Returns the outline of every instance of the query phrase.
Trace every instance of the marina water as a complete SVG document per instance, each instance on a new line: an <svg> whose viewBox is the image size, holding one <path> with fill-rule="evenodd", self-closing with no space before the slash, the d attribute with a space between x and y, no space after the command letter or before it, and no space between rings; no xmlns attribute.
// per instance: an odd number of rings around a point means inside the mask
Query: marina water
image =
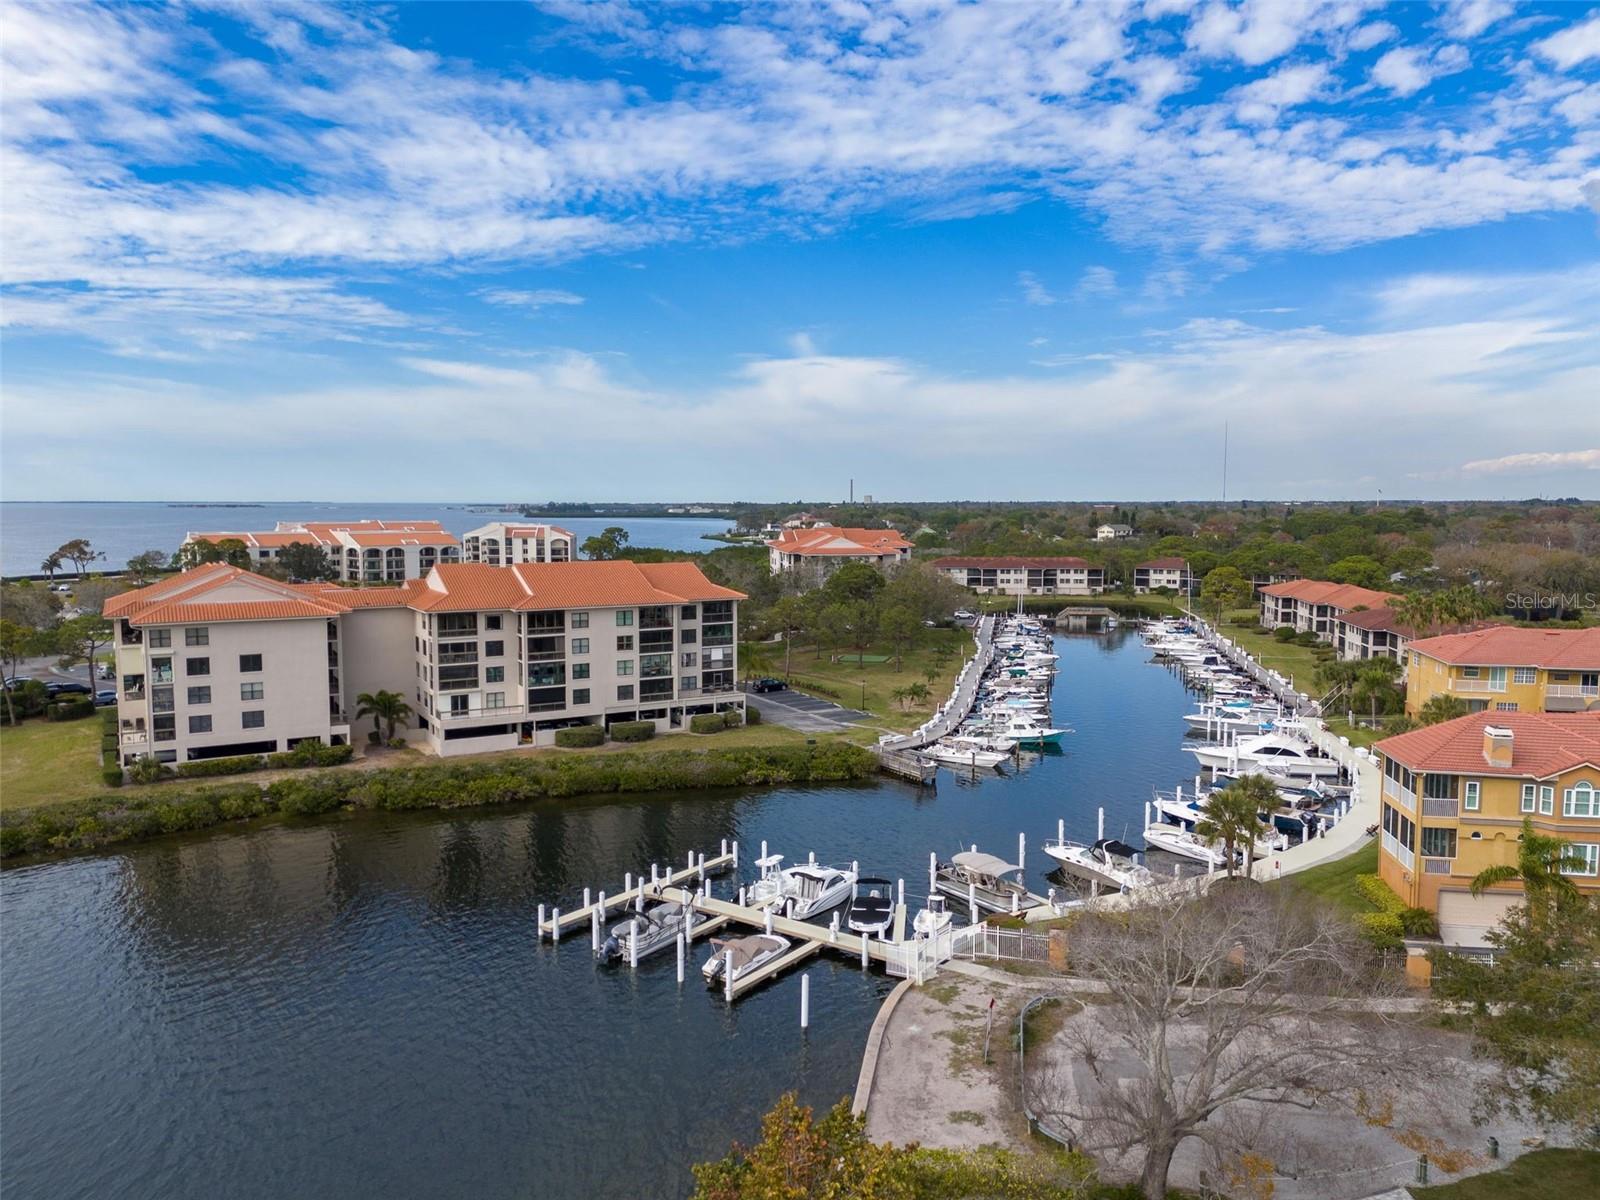
<svg viewBox="0 0 1600 1200"><path fill-rule="evenodd" d="M649 960L636 972L593 965L586 934L541 947L532 932L538 902L574 905L584 887L616 889L624 875L738 838L746 872L761 839L793 860L860 861L863 872L906 878L908 899L925 895L928 856L972 844L1010 858L1027 832L1029 887L1044 892L1049 861L1038 849L1064 817L1069 837L1093 840L1096 806L1106 806L1106 834L1136 841L1146 798L1193 775L1193 759L1179 748L1191 699L1130 632L1059 638L1054 722L1072 727L1063 750L1009 776L967 781L942 770L936 793L897 783L570 800L458 813L372 814L162 840L112 853L2 871L0 1113L7 1135L0 1190L13 1197L471 1196L482 1199L676 1196L692 1188L689 1165L758 1135L760 1116L785 1089L823 1107L852 1091L869 1024L892 981L826 954L811 960L811 1030L798 1029L799 979L785 976L729 1007L698 983L699 946L680 990L671 954Z"/></svg>

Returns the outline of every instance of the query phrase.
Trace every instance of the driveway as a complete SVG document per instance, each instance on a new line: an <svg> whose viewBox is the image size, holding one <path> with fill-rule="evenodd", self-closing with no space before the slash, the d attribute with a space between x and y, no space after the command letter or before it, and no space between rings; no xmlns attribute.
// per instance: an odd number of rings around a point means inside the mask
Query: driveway
<svg viewBox="0 0 1600 1200"><path fill-rule="evenodd" d="M789 689L777 692L747 693L747 704L755 707L760 711L763 722L781 725L804 732L817 733L835 732L871 717L868 713L843 707L831 701Z"/></svg>

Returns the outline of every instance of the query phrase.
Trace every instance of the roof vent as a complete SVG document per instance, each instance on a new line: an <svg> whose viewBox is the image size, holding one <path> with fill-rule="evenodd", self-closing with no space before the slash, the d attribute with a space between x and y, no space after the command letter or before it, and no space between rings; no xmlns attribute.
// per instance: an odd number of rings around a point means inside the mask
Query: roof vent
<svg viewBox="0 0 1600 1200"><path fill-rule="evenodd" d="M1495 767L1510 768L1512 764L1513 752L1513 732L1510 728L1486 724L1484 728L1483 756L1488 764Z"/></svg>

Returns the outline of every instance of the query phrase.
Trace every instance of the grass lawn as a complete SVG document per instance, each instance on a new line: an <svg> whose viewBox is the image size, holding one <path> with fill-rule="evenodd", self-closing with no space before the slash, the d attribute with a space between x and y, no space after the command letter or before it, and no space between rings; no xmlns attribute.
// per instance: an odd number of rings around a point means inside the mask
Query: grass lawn
<svg viewBox="0 0 1600 1200"><path fill-rule="evenodd" d="M800 691L812 690L847 707L865 709L883 729L912 730L949 696L955 677L976 648L970 631L963 629L924 630L917 645L906 653L898 670L890 646L872 645L863 652L867 662L858 664L854 651L836 651L843 661L830 661L831 651L796 645L791 655L789 682ZM751 673L784 676L783 650L767 644L757 647L746 644L740 650L740 661ZM918 682L930 689L928 702L905 711L890 695L896 690ZM943 643L954 650L930 683L927 673L935 668L936 648Z"/></svg>
<svg viewBox="0 0 1600 1200"><path fill-rule="evenodd" d="M1345 857L1317 865L1285 877L1281 884L1293 886L1330 904L1349 915L1373 911L1373 907L1358 891L1355 883L1357 875L1378 873L1378 846L1376 840L1370 840L1361 849Z"/></svg>
<svg viewBox="0 0 1600 1200"><path fill-rule="evenodd" d="M1335 735L1347 738L1354 747L1368 747L1385 737L1384 731L1363 726L1352 726L1344 718L1329 718L1324 721L1327 729Z"/></svg>
<svg viewBox="0 0 1600 1200"><path fill-rule="evenodd" d="M1221 634L1239 645L1266 667L1283 675L1292 681L1297 690L1314 697L1320 692L1315 682L1315 671L1320 662L1311 648L1292 643L1278 643L1271 634L1260 634L1252 628L1242 628L1229 623L1233 617L1257 616L1259 610L1241 610L1228 613L1219 630Z"/></svg>
<svg viewBox="0 0 1600 1200"><path fill-rule="evenodd" d="M78 799L110 790L101 782L99 757L102 726L98 716L58 723L33 718L16 727L0 727L0 809L19 810L57 801Z"/></svg>
<svg viewBox="0 0 1600 1200"><path fill-rule="evenodd" d="M1418 1200L1567 1200L1571 1198L1600 1195L1600 1152L1571 1149L1542 1149L1524 1154L1501 1170L1471 1176L1452 1183L1409 1189Z"/></svg>

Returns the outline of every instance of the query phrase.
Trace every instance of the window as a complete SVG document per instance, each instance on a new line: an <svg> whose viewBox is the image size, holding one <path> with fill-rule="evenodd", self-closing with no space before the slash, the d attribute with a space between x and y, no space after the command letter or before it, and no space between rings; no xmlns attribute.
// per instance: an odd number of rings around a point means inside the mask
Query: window
<svg viewBox="0 0 1600 1200"><path fill-rule="evenodd" d="M672 665L672 656L668 654L647 654L641 656L639 660L639 672L641 676L654 678L670 676Z"/></svg>
<svg viewBox="0 0 1600 1200"><path fill-rule="evenodd" d="M573 638L570 643L571 653L574 655L587 655L590 651L590 646L588 637L581 638Z"/></svg>
<svg viewBox="0 0 1600 1200"><path fill-rule="evenodd" d="M571 669L571 676L574 680L590 678L590 663L582 662L584 663L573 663Z"/></svg>
<svg viewBox="0 0 1600 1200"><path fill-rule="evenodd" d="M1520 811L1524 813L1533 813L1535 809L1536 786L1532 783L1522 784Z"/></svg>
<svg viewBox="0 0 1600 1200"><path fill-rule="evenodd" d="M528 683L529 688L564 685L566 681L565 663L547 663L529 666Z"/></svg>
<svg viewBox="0 0 1600 1200"><path fill-rule="evenodd" d="M1454 859L1456 851L1457 830L1452 827L1430 827L1424 826L1421 830L1420 854L1425 857Z"/></svg>
<svg viewBox="0 0 1600 1200"><path fill-rule="evenodd" d="M1539 814L1544 815L1552 815L1554 811L1554 804L1555 790L1553 786L1541 785L1539 792Z"/></svg>
<svg viewBox="0 0 1600 1200"><path fill-rule="evenodd" d="M1537 669L1530 667L1518 667L1514 669L1513 680L1517 684L1534 684L1537 679Z"/></svg>
<svg viewBox="0 0 1600 1200"><path fill-rule="evenodd" d="M698 643L698 630L692 629L684 629L680 631L680 642L684 645L692 645Z"/></svg>
<svg viewBox="0 0 1600 1200"><path fill-rule="evenodd" d="M634 687L631 685L619 685L617 688L617 697L618 701L630 701L634 699Z"/></svg>
<svg viewBox="0 0 1600 1200"><path fill-rule="evenodd" d="M484 653L485 657L502 657L504 654L504 643L500 640L488 641L484 644Z"/></svg>
<svg viewBox="0 0 1600 1200"><path fill-rule="evenodd" d="M697 619L697 607L693 604L680 606L680 616L682 620L691 621Z"/></svg>
<svg viewBox="0 0 1600 1200"><path fill-rule="evenodd" d="M191 687L187 689L187 704L192 705L205 705L211 703L211 690L209 686Z"/></svg>
<svg viewBox="0 0 1600 1200"><path fill-rule="evenodd" d="M264 685L259 682L245 682L240 685L240 699L244 701L252 701L264 699Z"/></svg>
<svg viewBox="0 0 1600 1200"><path fill-rule="evenodd" d="M590 614L587 612L571 612L569 616L570 628L575 629L584 629L589 628L590 620Z"/></svg>
<svg viewBox="0 0 1600 1200"><path fill-rule="evenodd" d="M1518 711L1519 707L1518 702L1497 702L1495 706L1496 711L1505 712L1513 712Z"/></svg>
<svg viewBox="0 0 1600 1200"><path fill-rule="evenodd" d="M502 627L502 617L499 615L487 615L485 618L485 628L489 631L499 631Z"/></svg>
<svg viewBox="0 0 1600 1200"><path fill-rule="evenodd" d="M502 666L487 666L485 670L484 678L486 683L500 683L504 682L505 674L505 668Z"/></svg>
<svg viewBox="0 0 1600 1200"><path fill-rule="evenodd" d="M147 645L152 648L171 648L171 629L152 629L147 632Z"/></svg>
<svg viewBox="0 0 1600 1200"><path fill-rule="evenodd" d="M615 612L615 625L618 627L627 627L634 625L634 612L630 609L622 609Z"/></svg>
<svg viewBox="0 0 1600 1200"><path fill-rule="evenodd" d="M698 656L697 652L691 651L681 653L679 664L682 667L692 667L696 665Z"/></svg>
<svg viewBox="0 0 1600 1200"><path fill-rule="evenodd" d="M619 676L632 676L634 669L634 663L632 659L626 660L618 660L616 664L616 674Z"/></svg>
<svg viewBox="0 0 1600 1200"><path fill-rule="evenodd" d="M190 734L203 734L212 732L212 717L208 715L193 715L188 718L188 729Z"/></svg>
<svg viewBox="0 0 1600 1200"><path fill-rule="evenodd" d="M1461 677L1464 679L1475 679L1479 678L1479 668L1475 666L1470 666L1461 668Z"/></svg>
<svg viewBox="0 0 1600 1200"><path fill-rule="evenodd" d="M1600 873L1600 844L1592 843L1569 843L1567 848L1570 855L1583 861L1582 868L1563 869L1563 874L1594 876Z"/></svg>
<svg viewBox="0 0 1600 1200"><path fill-rule="evenodd" d="M634 648L634 639L632 635L619 635L616 639L616 650L620 652L632 651Z"/></svg>
<svg viewBox="0 0 1600 1200"><path fill-rule="evenodd" d="M576 706L589 704L591 695L590 689L586 688L573 689L572 696L572 704Z"/></svg>
<svg viewBox="0 0 1600 1200"><path fill-rule="evenodd" d="M263 668L262 654L240 654L239 669L241 673L260 672Z"/></svg>
<svg viewBox="0 0 1600 1200"><path fill-rule="evenodd" d="M487 692L485 695L485 709L497 709L505 707L505 692Z"/></svg>
<svg viewBox="0 0 1600 1200"><path fill-rule="evenodd" d="M1467 780L1464 785L1463 805L1466 811L1478 811L1480 807L1480 793L1481 785L1479 780Z"/></svg>
<svg viewBox="0 0 1600 1200"><path fill-rule="evenodd" d="M209 674L209 657L191 657L186 660L186 674L190 676L204 676Z"/></svg>
<svg viewBox="0 0 1600 1200"><path fill-rule="evenodd" d="M265 724L265 715L264 710L246 710L241 713L242 729L256 729L263 728Z"/></svg>
<svg viewBox="0 0 1600 1200"><path fill-rule="evenodd" d="M698 677L692 675L680 677L680 688L684 691L691 691L697 689L698 685Z"/></svg>
<svg viewBox="0 0 1600 1200"><path fill-rule="evenodd" d="M185 631L185 646L209 646L209 631L207 627L187 627Z"/></svg>
<svg viewBox="0 0 1600 1200"><path fill-rule="evenodd" d="M1434 799L1454 799L1457 794L1457 777L1453 775L1428 773L1423 778L1423 797Z"/></svg>
<svg viewBox="0 0 1600 1200"><path fill-rule="evenodd" d="M1570 788L1565 790L1563 798L1563 815L1567 817L1600 817L1600 792L1589 782L1583 781Z"/></svg>

